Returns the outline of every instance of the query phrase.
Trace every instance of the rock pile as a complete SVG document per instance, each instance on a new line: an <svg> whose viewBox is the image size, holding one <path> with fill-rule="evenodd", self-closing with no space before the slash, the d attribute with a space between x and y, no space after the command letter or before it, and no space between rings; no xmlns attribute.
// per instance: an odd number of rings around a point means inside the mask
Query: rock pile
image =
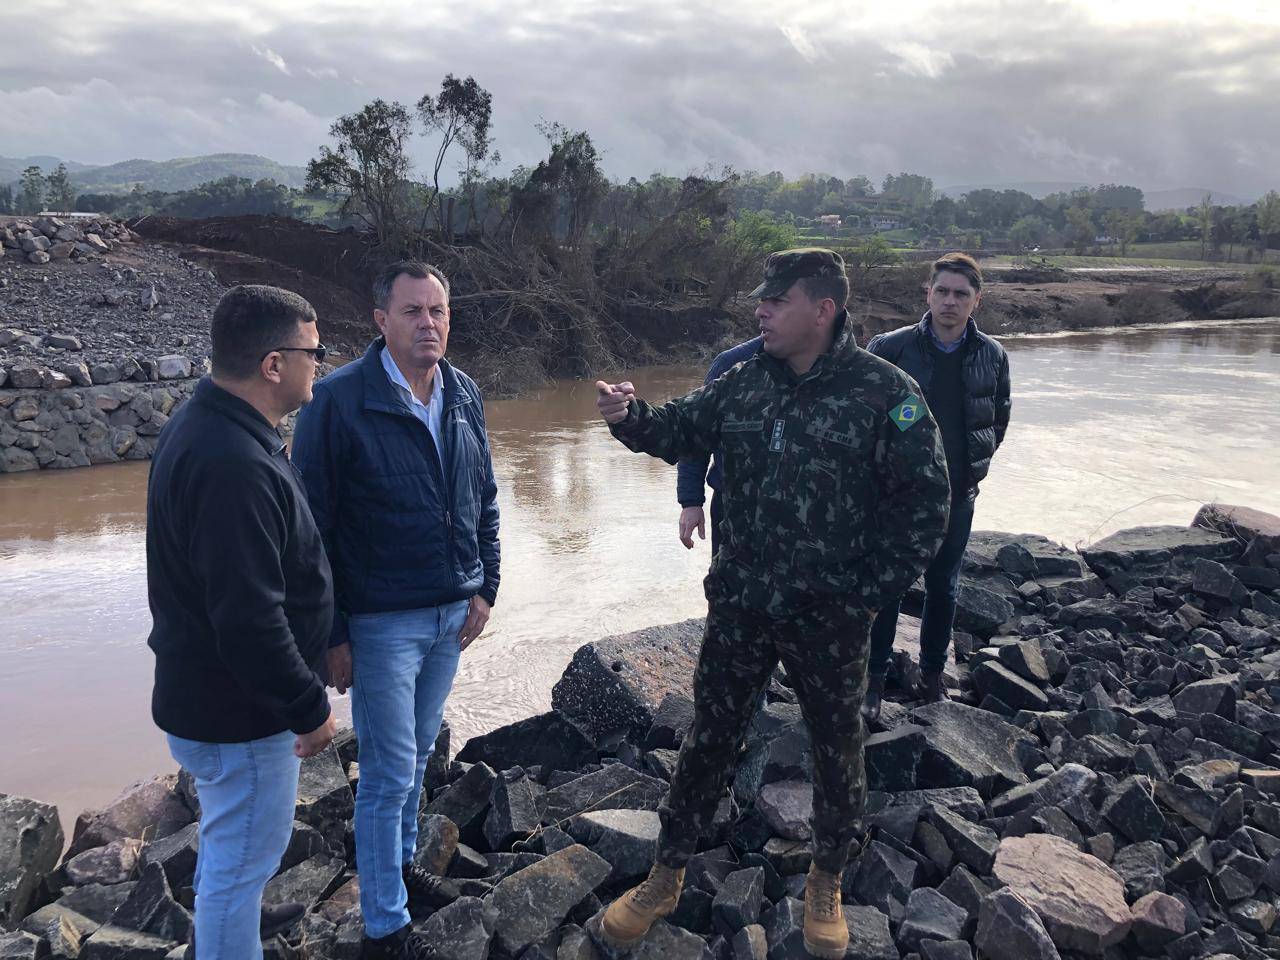
<svg viewBox="0 0 1280 960"><path fill-rule="evenodd" d="M80 219L62 219L55 217L40 217L32 219L11 219L0 225L0 256L11 253L23 256L30 263L43 266L54 260L74 259L87 261L114 250L121 244L132 243L137 239L123 223L106 218Z"/></svg>
<svg viewBox="0 0 1280 960"><path fill-rule="evenodd" d="M12 390L54 390L127 382L151 382L197 376L209 353L209 317L223 289L212 274L159 245L111 240L116 252L43 265L43 270L11 259L0 262L0 387ZM46 218L36 221L40 227L69 235L87 229ZM122 224L112 224L103 235L116 231L122 238L130 233ZM14 227L0 228L0 241L14 233ZM34 245L47 237L21 241Z"/></svg>
<svg viewBox="0 0 1280 960"><path fill-rule="evenodd" d="M1193 526L1126 530L1076 553L1037 537L978 534L966 564L965 617L972 643L951 701L920 708L889 701L867 743L868 799L865 835L843 879L851 957L860 960L1066 960L1084 958L1280 958L1280 709L1280 518L1217 505L1202 512ZM697 623L693 621L589 644L579 651L553 693L554 710L470 740L451 762L447 727L430 766L420 819L422 864L458 879L461 898L417 923L443 956L455 960L609 960L597 932L602 908L645 872L655 852L660 803L691 717L690 665L698 654ZM0 957L177 958L188 929L197 799L180 775L139 785L105 810L81 817L61 866L56 816L50 808L12 797L0 802L0 852L0 900L5 906ZM803 894L812 793L812 756L793 692L779 672L743 746L738 772L688 870L682 901L631 957L778 960L802 957ZM269 945L270 957L356 958L361 934L349 819L359 778L358 745L350 734L304 766L292 843L266 898L310 905L299 926Z"/></svg>

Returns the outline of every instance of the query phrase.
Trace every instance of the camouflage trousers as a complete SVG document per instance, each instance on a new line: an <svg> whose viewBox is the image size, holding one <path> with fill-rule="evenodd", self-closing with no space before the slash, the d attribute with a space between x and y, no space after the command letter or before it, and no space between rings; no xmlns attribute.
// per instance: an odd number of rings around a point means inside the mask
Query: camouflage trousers
<svg viewBox="0 0 1280 960"><path fill-rule="evenodd" d="M762 692L780 659L795 692L810 737L814 768L813 856L818 868L834 873L844 869L852 841L860 834L866 791L863 755L865 733L859 709L864 695L869 652L870 616L858 612L836 627L758 617L744 617L713 603L708 613L702 646L694 680L694 721L683 743L667 797L660 808L659 862L680 868L695 851L700 836L711 822L735 768L739 751Z"/></svg>

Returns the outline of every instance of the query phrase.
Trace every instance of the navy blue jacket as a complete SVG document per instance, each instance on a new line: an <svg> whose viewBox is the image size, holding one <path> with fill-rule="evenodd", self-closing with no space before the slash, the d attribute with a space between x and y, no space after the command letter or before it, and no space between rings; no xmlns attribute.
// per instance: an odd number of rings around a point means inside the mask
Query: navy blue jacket
<svg viewBox="0 0 1280 960"><path fill-rule="evenodd" d="M968 456L968 489L955 494L971 500L977 496L979 483L987 476L993 455L1003 441L1010 418L1011 404L1010 370L1007 353L997 341L980 331L970 317L961 349L963 353L962 371L965 391L964 413ZM912 377L921 387L928 403L933 374L933 359L930 350L930 313L926 313L920 322L874 337L867 346L868 351L894 364Z"/></svg>
<svg viewBox="0 0 1280 960"><path fill-rule="evenodd" d="M168 733L190 740L223 743L249 742L289 730L301 734L314 730L328 718L329 706L324 687L325 653L334 616L330 569L302 484L288 460L281 436L254 407L205 378L164 428L151 463L147 495L147 582L153 625L148 641L156 657L152 710L155 723Z"/></svg>
<svg viewBox="0 0 1280 960"><path fill-rule="evenodd" d="M710 485L713 490L718 491L720 486L720 470L717 455L682 458L677 465L677 499L682 507L701 506L705 501L705 485ZM762 350L763 338L758 336L753 339L737 345L717 355L712 362L704 379L704 386L710 384L736 365L753 357Z"/></svg>
<svg viewBox="0 0 1280 960"><path fill-rule="evenodd" d="M480 393L474 381L442 358L439 364L445 407L442 419L443 464L426 425L412 413L385 372L380 354L386 342L379 336L362 356L316 383L313 400L299 413L293 438L293 460L300 470L333 568L337 609L330 646L348 642L346 615L424 608L479 596L494 604L498 587L500 554L497 492Z"/></svg>

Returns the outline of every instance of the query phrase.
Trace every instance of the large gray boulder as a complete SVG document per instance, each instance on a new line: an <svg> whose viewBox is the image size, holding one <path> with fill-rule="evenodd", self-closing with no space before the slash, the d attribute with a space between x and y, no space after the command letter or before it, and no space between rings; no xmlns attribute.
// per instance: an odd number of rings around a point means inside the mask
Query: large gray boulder
<svg viewBox="0 0 1280 960"><path fill-rule="evenodd" d="M955 701L944 701L922 706L913 711L912 719L923 726L925 747L918 773L918 784L923 787L972 786L988 799L992 794L1029 782L1020 756L1038 753L1038 739L995 714Z"/></svg>
<svg viewBox="0 0 1280 960"><path fill-rule="evenodd" d="M585 722L598 734L627 728L635 738L644 738L664 697L673 692L692 698L692 681L703 635L703 619L692 619L678 623L648 628L632 633L607 637L580 647L552 691L552 705L556 710Z"/></svg>
<svg viewBox="0 0 1280 960"><path fill-rule="evenodd" d="M32 799L0 793L0 928L11 929L28 913L41 881L57 864L64 840L56 807Z"/></svg>
<svg viewBox="0 0 1280 960"><path fill-rule="evenodd" d="M609 876L611 868L609 863L582 845L575 845L558 851L502 880L493 890L488 902L496 911L495 938L499 947L508 954L514 956L558 927L570 910L596 889Z"/></svg>
<svg viewBox="0 0 1280 960"><path fill-rule="evenodd" d="M474 897L462 897L437 911L418 927L419 932L443 955L453 960L487 960L498 916L497 910L487 902Z"/></svg>
<svg viewBox="0 0 1280 960"><path fill-rule="evenodd" d="M106 925L98 929L85 943L80 954L80 960L162 960L179 944L155 936L110 925Z"/></svg>
<svg viewBox="0 0 1280 960"><path fill-rule="evenodd" d="M189 939L193 924L191 914L175 900L163 869L159 863L152 863L142 871L142 876L134 886L125 902L114 913L110 922L113 926L150 934L165 940L185 942Z"/></svg>
<svg viewBox="0 0 1280 960"><path fill-rule="evenodd" d="M610 763L598 771L578 777L547 792L543 812L544 823L555 824L585 811L609 809L656 810L667 792L668 786L662 780L640 773L621 763Z"/></svg>
<svg viewBox="0 0 1280 960"><path fill-rule="evenodd" d="M456 757L459 762L470 763L483 762L500 772L516 767L542 766L548 770L576 770L598 759L595 744L575 722L555 710L509 724L468 740Z"/></svg>
<svg viewBox="0 0 1280 960"><path fill-rule="evenodd" d="M1200 508L1192 522L1193 526L1206 529L1235 539L1248 548L1249 557L1258 561L1270 554L1280 553L1280 517L1266 512L1243 506L1215 503L1210 503Z"/></svg>
<svg viewBox="0 0 1280 960"><path fill-rule="evenodd" d="M84 850L102 846L121 838L145 838L150 841L167 837L194 821L194 814L177 791L178 775L172 774L134 783L103 809L83 812L76 822L71 843L66 855L69 860Z"/></svg>
<svg viewBox="0 0 1280 960"><path fill-rule="evenodd" d="M303 760L301 765L294 818L315 828L334 846L341 847L347 823L354 815L354 796L335 747L331 744L318 754Z"/></svg>
<svg viewBox="0 0 1280 960"><path fill-rule="evenodd" d="M640 878L647 874L656 857L660 825L658 813L651 811L621 810L604 810L581 814L571 820L568 829L571 836L610 864L609 883L616 884Z"/></svg>
<svg viewBox="0 0 1280 960"><path fill-rule="evenodd" d="M1081 553L1092 570L1105 579L1118 573L1164 565L1176 561L1186 565L1198 557L1221 559L1238 555L1241 547L1233 538L1197 527L1149 526L1121 530L1083 549Z"/></svg>
<svg viewBox="0 0 1280 960"><path fill-rule="evenodd" d="M96 847L78 854L66 862L64 869L69 880L75 885L98 884L112 885L124 882L132 878L137 867L142 841L134 838L120 838L102 847Z"/></svg>
<svg viewBox="0 0 1280 960"><path fill-rule="evenodd" d="M1013 890L1002 888L984 898L980 908L975 944L989 960L1061 960L1058 951L1035 910Z"/></svg>

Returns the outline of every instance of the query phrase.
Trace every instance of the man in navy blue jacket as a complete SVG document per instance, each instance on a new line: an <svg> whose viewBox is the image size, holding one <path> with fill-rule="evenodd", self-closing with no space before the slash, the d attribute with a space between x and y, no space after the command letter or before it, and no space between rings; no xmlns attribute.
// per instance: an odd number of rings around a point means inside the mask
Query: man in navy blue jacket
<svg viewBox="0 0 1280 960"><path fill-rule="evenodd" d="M429 954L425 942L410 930L410 916L452 900L458 894L451 882L431 875L414 862L419 802L426 770L461 653L483 631L500 583L497 493L480 394L475 382L445 360L450 321L448 280L437 268L417 261L401 261L384 268L374 281L375 321L382 334L361 357L317 384L314 399L299 415L293 447L334 572L336 609L328 657L331 682L341 692L351 688L353 719L360 746L360 779L354 825L367 958L412 960Z"/></svg>
<svg viewBox="0 0 1280 960"><path fill-rule="evenodd" d="M165 427L151 463L147 499L147 582L153 625L148 642L156 656L153 719L167 734L172 756L194 777L202 809L195 887L195 936L202 960L262 958L260 935L298 921L303 908L260 910L263 888L278 868L291 836L300 760L323 751L336 733L322 675L333 610L332 578L318 530L276 426L310 397L316 364L324 357L311 304L291 292L268 286L238 286L222 296L212 318L212 371Z"/></svg>
<svg viewBox="0 0 1280 960"><path fill-rule="evenodd" d="M701 539L706 539L705 488L710 485L712 492L710 511L711 537L711 551L713 558L718 548L718 525L722 517L720 498L720 472L717 455L681 458L677 466L677 498L681 508L678 525L679 539L690 550L694 544L692 536L695 529ZM704 386L710 384L736 365L757 355L762 350L763 338L758 336L720 353L713 360L704 379Z"/></svg>

